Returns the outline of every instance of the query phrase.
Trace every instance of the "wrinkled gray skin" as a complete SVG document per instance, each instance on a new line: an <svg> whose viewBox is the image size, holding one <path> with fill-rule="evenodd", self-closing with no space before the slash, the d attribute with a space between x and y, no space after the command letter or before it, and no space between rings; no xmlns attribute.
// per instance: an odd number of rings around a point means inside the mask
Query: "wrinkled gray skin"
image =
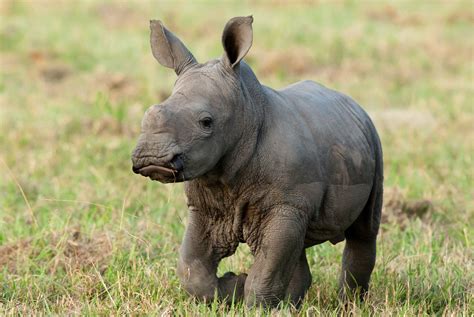
<svg viewBox="0 0 474 317"><path fill-rule="evenodd" d="M153 54L160 64L174 69L178 76L172 95L161 104L150 107L143 118L142 131L132 157L133 171L164 183L185 181L185 191L188 199L189 215L187 230L181 247L177 273L184 289L195 297L209 301L217 295L221 300L244 299L248 305L276 306L281 300L289 299L298 306L311 284L311 276L305 253L306 248L328 241L336 243L346 239L340 281L342 295L355 290L366 292L376 256L376 238L380 221L383 175L381 146L376 130L364 110L349 97L311 81L303 81L277 91L260 84L250 67L242 61L252 44L252 16L232 18L227 24L222 35L224 51L222 58L199 64L181 41L158 21L151 21L151 45ZM220 260L234 253L239 243L248 243L255 260L248 274L225 273L221 278L215 275Z"/></svg>

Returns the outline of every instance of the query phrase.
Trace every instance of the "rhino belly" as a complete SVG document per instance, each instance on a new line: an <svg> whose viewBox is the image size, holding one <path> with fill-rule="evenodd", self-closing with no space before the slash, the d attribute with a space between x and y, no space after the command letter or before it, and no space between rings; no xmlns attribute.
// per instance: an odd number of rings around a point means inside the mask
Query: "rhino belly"
<svg viewBox="0 0 474 317"><path fill-rule="evenodd" d="M367 202L372 188L372 184L356 184L354 185L329 185L325 194L319 210L315 212L313 217L310 221L305 238L305 246L307 247L330 240L333 244L344 240L344 231L357 219Z"/></svg>

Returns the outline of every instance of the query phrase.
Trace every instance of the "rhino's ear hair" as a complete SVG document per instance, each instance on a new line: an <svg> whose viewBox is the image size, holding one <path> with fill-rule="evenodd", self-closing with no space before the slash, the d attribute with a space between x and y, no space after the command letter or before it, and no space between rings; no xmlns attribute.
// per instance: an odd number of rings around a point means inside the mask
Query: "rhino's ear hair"
<svg viewBox="0 0 474 317"><path fill-rule="evenodd" d="M191 66L197 63L196 59L194 57L182 42L171 32L165 28L161 21L157 20L150 20L150 42L153 55L160 64L166 67L174 69L178 76Z"/></svg>
<svg viewBox="0 0 474 317"><path fill-rule="evenodd" d="M253 19L252 15L245 17L234 17L228 21L224 29L222 37L222 42L225 52L224 59L233 69L244 58L252 45L253 37L252 25Z"/></svg>

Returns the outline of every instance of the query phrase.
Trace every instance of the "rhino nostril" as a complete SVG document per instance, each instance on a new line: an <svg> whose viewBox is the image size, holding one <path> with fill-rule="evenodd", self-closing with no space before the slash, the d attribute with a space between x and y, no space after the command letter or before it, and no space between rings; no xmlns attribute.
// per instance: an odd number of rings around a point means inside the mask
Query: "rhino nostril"
<svg viewBox="0 0 474 317"><path fill-rule="evenodd" d="M139 173L139 168L135 167L137 166L132 166L132 171L137 174Z"/></svg>
<svg viewBox="0 0 474 317"><path fill-rule="evenodd" d="M175 170L180 171L184 168L184 163L183 161L182 154L178 154L174 156L170 162L171 165Z"/></svg>

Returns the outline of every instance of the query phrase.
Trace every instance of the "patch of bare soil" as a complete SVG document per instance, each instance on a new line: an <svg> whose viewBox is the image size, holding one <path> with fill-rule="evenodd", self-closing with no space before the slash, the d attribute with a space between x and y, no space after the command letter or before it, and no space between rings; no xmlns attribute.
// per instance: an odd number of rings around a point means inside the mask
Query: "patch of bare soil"
<svg viewBox="0 0 474 317"><path fill-rule="evenodd" d="M5 268L9 271L14 271L18 262L24 259L24 253L31 253L31 239L22 240L2 246L0 246L0 268Z"/></svg>
<svg viewBox="0 0 474 317"><path fill-rule="evenodd" d="M367 17L374 20L385 22L401 26L417 26L422 24L423 22L421 17L417 15L413 14L401 13L394 7L390 5L386 5L381 8L374 9L367 12Z"/></svg>
<svg viewBox="0 0 474 317"><path fill-rule="evenodd" d="M258 67L258 73L264 76L269 76L281 71L285 74L299 76L315 72L315 62L306 48L295 48L287 51L261 52L257 50L252 54L255 56L260 56Z"/></svg>
<svg viewBox="0 0 474 317"><path fill-rule="evenodd" d="M71 68L66 65L62 64L51 64L40 68L40 74L43 79L48 82L52 83L56 82L61 81L71 74Z"/></svg>
<svg viewBox="0 0 474 317"><path fill-rule="evenodd" d="M62 81L72 74L72 68L68 65L64 63L58 61L58 55L54 52L37 50L33 50L28 53L28 58L33 66L33 69L38 73L40 78L44 81L50 84L57 83Z"/></svg>
<svg viewBox="0 0 474 317"><path fill-rule="evenodd" d="M112 244L109 236L105 233L99 233L89 237L84 235L77 229L71 229L63 232L55 232L47 235L44 239L44 246L42 241L34 241L31 239L26 239L0 246L0 267L5 268L12 273L17 272L24 263L29 261L36 262L42 262L42 267L44 264L52 275L59 269L63 269L68 272L80 270L93 267L102 272L106 269L112 252Z"/></svg>
<svg viewBox="0 0 474 317"><path fill-rule="evenodd" d="M138 85L130 77L125 75L121 73L112 73L100 70L92 75L93 78L91 83L91 87L94 87L95 90L106 92L110 99L115 102L120 101L126 99L133 99L138 97L140 91Z"/></svg>
<svg viewBox="0 0 474 317"><path fill-rule="evenodd" d="M371 111L370 115L373 120L376 126L381 129L388 131L398 131L399 129L422 130L431 130L437 126L437 120L430 112L410 109L385 109L387 110Z"/></svg>
<svg viewBox="0 0 474 317"><path fill-rule="evenodd" d="M20 73L33 80L43 82L47 85L43 87L49 88L56 87L74 74L71 66L61 61L58 56L54 51L40 50L32 50L21 54L2 54L0 61L0 68L7 73Z"/></svg>
<svg viewBox="0 0 474 317"><path fill-rule="evenodd" d="M384 201L382 213L382 223L396 223L403 229L407 226L409 222L416 218L423 219L427 219L434 208L433 203L429 200L424 199L418 200L413 200L407 199L400 189L396 187L384 189Z"/></svg>
<svg viewBox="0 0 474 317"><path fill-rule="evenodd" d="M474 24L474 13L471 6L471 9L453 11L446 16L445 20L448 24L465 23Z"/></svg>
<svg viewBox="0 0 474 317"><path fill-rule="evenodd" d="M122 28L135 28L143 23L144 19L144 16L134 8L131 4L124 1L117 1L119 2L106 3L102 3L98 5L92 10L92 14L96 15L102 22L106 26L113 29Z"/></svg>
<svg viewBox="0 0 474 317"><path fill-rule="evenodd" d="M373 71L373 65L366 61L360 60L352 60L344 59L338 64L320 64L314 68L316 78L320 79L321 81L334 82L345 82L357 80L362 77L365 77Z"/></svg>

